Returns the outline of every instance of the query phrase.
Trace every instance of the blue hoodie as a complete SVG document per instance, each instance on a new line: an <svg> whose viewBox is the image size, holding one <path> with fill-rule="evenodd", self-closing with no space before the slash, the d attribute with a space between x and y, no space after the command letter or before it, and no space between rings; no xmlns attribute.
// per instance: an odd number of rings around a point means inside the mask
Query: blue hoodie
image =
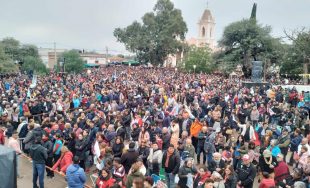
<svg viewBox="0 0 310 188"><path fill-rule="evenodd" d="M86 181L86 176L84 170L77 164L72 164L67 168L66 173L66 177L68 185L69 188L84 188L84 185Z"/></svg>

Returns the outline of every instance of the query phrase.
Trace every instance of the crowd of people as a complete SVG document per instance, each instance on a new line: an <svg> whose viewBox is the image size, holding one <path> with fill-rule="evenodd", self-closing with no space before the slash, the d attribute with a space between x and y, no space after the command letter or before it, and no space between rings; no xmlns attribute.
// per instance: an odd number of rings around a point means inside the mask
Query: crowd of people
<svg viewBox="0 0 310 188"><path fill-rule="evenodd" d="M84 187L88 175L93 178L95 187L100 188L132 187L137 188L165 187L172 188L208 188L212 187L223 188L251 188L257 184L260 188L275 187L308 187L310 182L310 148L309 144L310 122L309 118L310 100L309 91L298 92L295 88L285 90L280 86L264 86L248 88L244 87L241 79L230 79L220 75L188 74L169 69L117 66L94 69L78 74L61 74L51 73L45 76L38 76L34 85L32 81L32 75L23 74L4 77L0 82L0 114L1 120L0 143L5 145L5 136L8 140L6 144L15 150L18 155L25 153L32 158L34 187L44 188L45 169L47 178L53 178L55 172L65 175L69 188ZM39 178L39 187L36 183ZM23 177L18 173L18 177Z"/></svg>

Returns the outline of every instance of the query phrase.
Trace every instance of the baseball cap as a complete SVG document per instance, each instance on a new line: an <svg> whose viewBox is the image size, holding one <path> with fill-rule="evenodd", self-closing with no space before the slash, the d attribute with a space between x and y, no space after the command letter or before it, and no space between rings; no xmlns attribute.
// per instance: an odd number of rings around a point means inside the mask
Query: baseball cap
<svg viewBox="0 0 310 188"><path fill-rule="evenodd" d="M250 159L249 155L245 154L242 158L242 160L249 160Z"/></svg>

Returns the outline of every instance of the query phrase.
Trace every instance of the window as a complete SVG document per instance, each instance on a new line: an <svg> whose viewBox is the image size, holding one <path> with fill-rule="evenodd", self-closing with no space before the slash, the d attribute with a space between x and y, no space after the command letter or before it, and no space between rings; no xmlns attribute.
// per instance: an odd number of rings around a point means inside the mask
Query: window
<svg viewBox="0 0 310 188"><path fill-rule="evenodd" d="M205 37L205 29L206 28L202 27L202 37Z"/></svg>

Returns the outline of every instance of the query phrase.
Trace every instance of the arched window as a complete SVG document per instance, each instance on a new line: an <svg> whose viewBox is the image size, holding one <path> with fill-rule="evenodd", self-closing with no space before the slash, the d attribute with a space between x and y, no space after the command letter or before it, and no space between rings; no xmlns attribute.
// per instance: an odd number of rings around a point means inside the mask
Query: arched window
<svg viewBox="0 0 310 188"><path fill-rule="evenodd" d="M206 28L202 27L202 37L205 37L205 29Z"/></svg>

